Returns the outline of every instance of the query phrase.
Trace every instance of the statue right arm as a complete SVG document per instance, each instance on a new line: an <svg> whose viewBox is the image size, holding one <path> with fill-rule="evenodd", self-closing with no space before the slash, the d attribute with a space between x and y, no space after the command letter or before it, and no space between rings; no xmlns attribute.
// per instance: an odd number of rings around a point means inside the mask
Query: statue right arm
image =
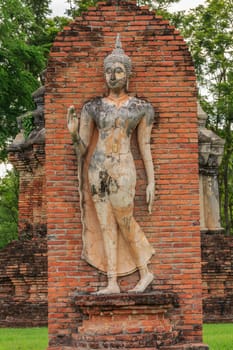
<svg viewBox="0 0 233 350"><path fill-rule="evenodd" d="M75 111L74 106L70 106L68 110L67 117L67 125L70 132L75 149L76 153L78 157L83 156L86 152L89 146L94 126L92 117L88 114L87 110L84 105L81 113L80 120L80 129L79 126L79 122L78 117ZM79 132L78 130L79 127Z"/></svg>

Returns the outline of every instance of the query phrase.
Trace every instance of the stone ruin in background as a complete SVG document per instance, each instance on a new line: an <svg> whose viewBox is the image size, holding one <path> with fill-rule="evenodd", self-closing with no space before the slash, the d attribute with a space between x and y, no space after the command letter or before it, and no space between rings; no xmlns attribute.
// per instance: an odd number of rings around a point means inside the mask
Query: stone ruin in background
<svg viewBox="0 0 233 350"><path fill-rule="evenodd" d="M12 327L43 326L47 325L47 233L46 210L45 181L45 138L44 115L44 98L45 88L43 84L41 87L32 94L36 109L18 117L19 133L8 149L8 159L19 172L19 204L18 202L19 213L18 230L19 240L11 242L9 245L0 251L0 327ZM33 129L28 137L25 138L24 121L27 117L33 120ZM44 82L44 72L42 75L42 85Z"/></svg>
<svg viewBox="0 0 233 350"><path fill-rule="evenodd" d="M41 238L46 237L47 233L46 220L46 209L44 165L45 165L45 136L44 113L44 101L45 87L43 85L35 91L32 96L36 106L36 110L28 112L17 118L18 126L20 131L13 142L8 149L8 159L18 171L20 175L19 188L19 221L18 225L19 231L19 238ZM29 135L25 136L26 130L24 130L25 120L31 120L33 125L32 130ZM45 75L45 71L41 75L41 82L44 83Z"/></svg>
<svg viewBox="0 0 233 350"><path fill-rule="evenodd" d="M225 140L221 138L212 131L206 128L207 115L198 103L199 136L198 140L199 144L199 171L200 193L200 220L201 232L206 233L220 233L225 230L221 227L220 214L219 196L218 177L218 171L222 160L224 149Z"/></svg>

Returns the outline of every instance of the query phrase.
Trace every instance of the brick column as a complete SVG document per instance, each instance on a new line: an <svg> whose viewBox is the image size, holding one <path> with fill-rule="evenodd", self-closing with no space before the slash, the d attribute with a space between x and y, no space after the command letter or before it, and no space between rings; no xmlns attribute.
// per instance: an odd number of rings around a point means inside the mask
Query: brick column
<svg viewBox="0 0 233 350"><path fill-rule="evenodd" d="M96 96L103 96L106 92L103 74L103 60L113 49L117 32L120 33L123 47L132 60L133 72L129 88L131 94L146 99L152 103L156 111L157 116L152 135L152 149L157 187L157 196L152 215L148 216L145 200L146 181L144 168L134 139L132 144L137 172L137 182L135 206L135 216L155 249L156 253L151 262L151 268L155 277L150 293L170 291L179 298L179 307L173 309L169 320L181 337L178 349L185 349L186 345L195 349L208 349L200 343L202 339L202 304L199 209L197 106L196 81L193 64L185 42L177 30L166 21L144 7L138 7L132 2L121 2L118 6L112 1L105 3L100 3L97 8L91 8L62 31L57 37L52 48L48 67L45 104L46 114L46 167L49 264L49 324L50 350L80 349L80 330L84 330L84 314L77 310L77 299L74 303L74 293L86 293L95 291L106 282L107 278L81 259L82 241L82 229L79 200L76 157L66 123L67 108L72 104L79 112L86 101ZM120 278L120 283L123 293L137 282L139 276L135 273L129 276ZM161 348L167 343L155 340L140 348ZM158 330L158 324L149 318L151 329ZM166 349L175 349L171 343ZM140 333L145 330L141 324Z"/></svg>

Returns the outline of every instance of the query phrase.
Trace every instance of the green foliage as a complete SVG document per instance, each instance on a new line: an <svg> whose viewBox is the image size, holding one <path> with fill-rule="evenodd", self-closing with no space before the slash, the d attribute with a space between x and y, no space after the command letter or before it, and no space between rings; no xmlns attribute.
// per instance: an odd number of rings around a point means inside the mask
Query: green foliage
<svg viewBox="0 0 233 350"><path fill-rule="evenodd" d="M58 17L54 19L50 19L46 17L49 12L49 6L50 0L0 0L0 104L0 159L4 160L6 157L6 148L8 143L14 138L17 133L17 125L16 118L27 111L35 109L31 96L32 92L38 88L39 84L38 76L45 67L50 48L55 37L58 31L67 23L67 19Z"/></svg>
<svg viewBox="0 0 233 350"><path fill-rule="evenodd" d="M34 117L31 112L27 113L24 117L22 121L22 127L24 131L24 136L26 140L32 131L33 131L34 127Z"/></svg>
<svg viewBox="0 0 233 350"><path fill-rule="evenodd" d="M33 35L33 28L35 21L32 13L18 0L0 0L0 82L0 143L1 147L0 152L0 158L3 159L6 157L6 146L9 141L17 132L17 128L16 117L33 107L33 103L31 98L31 94L39 85L37 78L40 72L44 69L46 62L44 55L44 49L38 46L30 44L30 39Z"/></svg>
<svg viewBox="0 0 233 350"><path fill-rule="evenodd" d="M41 24L42 21L50 14L51 14L51 11L49 7L51 0L24 0L23 2L26 6L30 8L31 12L35 14L35 16L37 23Z"/></svg>
<svg viewBox="0 0 233 350"><path fill-rule="evenodd" d="M18 174L13 170L8 172L4 178L0 179L0 248L2 248L8 244L11 240L17 239L18 235L18 207L17 209L18 203Z"/></svg>
<svg viewBox="0 0 233 350"><path fill-rule="evenodd" d="M86 11L89 7L94 6L100 1L97 0L67 0L69 7L66 12L67 12L68 16L74 17L79 15L84 11Z"/></svg>
<svg viewBox="0 0 233 350"><path fill-rule="evenodd" d="M53 43L58 32L62 30L70 21L70 19L65 17L57 17L59 16L52 18L45 18L42 23L41 21L41 26L37 27L37 31L35 35L30 39L31 44L36 45L38 45L43 50L45 58L47 60L50 49Z"/></svg>

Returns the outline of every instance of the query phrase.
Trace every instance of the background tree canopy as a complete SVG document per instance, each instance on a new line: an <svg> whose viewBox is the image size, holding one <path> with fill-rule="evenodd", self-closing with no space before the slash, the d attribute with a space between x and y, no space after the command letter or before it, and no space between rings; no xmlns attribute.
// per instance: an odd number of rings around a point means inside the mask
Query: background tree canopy
<svg viewBox="0 0 233 350"><path fill-rule="evenodd" d="M43 50L40 46L32 45L30 41L34 34L35 18L28 8L19 0L1 0L0 5L0 12L1 16L0 27L0 78L1 82L0 89L0 130L1 158L5 158L6 154L5 150L8 140L14 136L17 130L16 123L16 117L28 109L32 107L31 93L38 87L37 75L45 67L45 60Z"/></svg>
<svg viewBox="0 0 233 350"><path fill-rule="evenodd" d="M233 24L232 20L233 16L233 0L207 0L205 6L200 6L186 14L182 13L173 15L172 20L181 31L186 39L194 61L199 87L199 97L203 107L208 116L208 127L226 140L224 155L219 175L221 212L222 222L225 228L227 234L233 234L233 123Z"/></svg>
<svg viewBox="0 0 233 350"><path fill-rule="evenodd" d="M233 13L233 0L207 0L205 6L200 6L187 12L169 13L169 6L180 0L138 0L138 5L148 5L157 12L170 20L182 33L190 49L195 65L199 88L199 96L203 109L208 113L208 126L215 132L226 140L224 156L219 176L222 222L227 234L233 234L233 136L232 128L233 116L233 27L232 23ZM50 17L49 6L52 0L0 0L0 141L0 160L5 160L7 144L17 135L17 127L16 118L25 112L34 109L31 94L37 88L39 83L38 76L46 66L49 49L57 33L70 21L70 17L74 17L89 7L97 4L98 0L67 0L67 17ZM0 182L0 194L2 202L0 204L0 219L4 222L11 222L14 226L16 215L3 210L3 203L9 202L14 198L15 202L12 208L17 208L17 194L12 174L9 174L5 180ZM5 228L11 226L7 224L4 229L0 224L0 247L3 237L7 236ZM5 195L7 186L11 192L11 200Z"/></svg>
<svg viewBox="0 0 233 350"><path fill-rule="evenodd" d="M33 108L33 103L31 97L31 93L36 90L39 85L38 77L41 72L46 66L46 62L50 47L58 30L67 22L67 19L51 19L47 18L49 12L49 5L50 1L46 0L41 1L37 0L0 0L0 104L0 160L6 159L6 149L7 145L17 133L17 127L16 118L24 112Z"/></svg>

